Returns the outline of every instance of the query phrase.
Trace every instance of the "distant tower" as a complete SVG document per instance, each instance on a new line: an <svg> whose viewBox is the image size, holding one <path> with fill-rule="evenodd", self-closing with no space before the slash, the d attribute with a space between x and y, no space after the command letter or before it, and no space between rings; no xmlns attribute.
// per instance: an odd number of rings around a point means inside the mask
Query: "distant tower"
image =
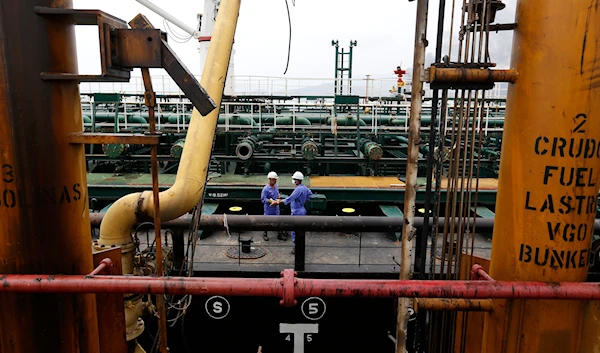
<svg viewBox="0 0 600 353"><path fill-rule="evenodd" d="M332 40L332 44L335 48L336 53L335 70L335 84L334 95L351 95L352 91L352 72L353 52L353 48L357 46L357 40L350 41L350 48L348 52L344 52L344 48L339 49L339 42L336 40ZM344 80L347 80L347 87L344 93Z"/></svg>
<svg viewBox="0 0 600 353"><path fill-rule="evenodd" d="M206 60L207 53L218 11L220 4L220 0L205 0L204 9L203 14L198 14L199 32L200 30L199 44L198 51L200 55L200 67L203 71ZM234 73L234 56L235 50L232 49L225 86L224 91L224 95L233 95L235 91L235 85L233 77Z"/></svg>

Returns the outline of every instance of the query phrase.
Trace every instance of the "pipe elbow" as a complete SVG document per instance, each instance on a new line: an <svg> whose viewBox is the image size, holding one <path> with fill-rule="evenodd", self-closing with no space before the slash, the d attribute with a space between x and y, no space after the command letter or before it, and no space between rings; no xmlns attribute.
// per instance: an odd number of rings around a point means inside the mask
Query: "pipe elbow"
<svg viewBox="0 0 600 353"><path fill-rule="evenodd" d="M100 226L100 236L97 243L106 247L123 246L128 245L131 241L131 230L138 220L136 216L139 201L143 193L136 193L127 195L118 200L108 209Z"/></svg>
<svg viewBox="0 0 600 353"><path fill-rule="evenodd" d="M110 248L121 247L122 257L123 274L131 274L133 270L133 252L135 245L131 233L132 228L137 222L137 208L142 195L141 193L135 193L123 197L115 202L108 210L100 226L100 235L98 240L94 241L93 246L95 250L100 251Z"/></svg>

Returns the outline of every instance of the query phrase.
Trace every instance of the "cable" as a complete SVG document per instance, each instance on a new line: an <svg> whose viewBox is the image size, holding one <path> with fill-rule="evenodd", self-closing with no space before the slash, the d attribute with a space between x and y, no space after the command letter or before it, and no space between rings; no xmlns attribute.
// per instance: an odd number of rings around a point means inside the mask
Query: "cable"
<svg viewBox="0 0 600 353"><path fill-rule="evenodd" d="M291 21L291 18L288 1L289 0L285 0L288 18L289 28L289 33L288 50L287 61L285 70L283 74L285 75L287 72L289 65L291 50L292 27ZM295 0L292 0L292 5L295 6Z"/></svg>
<svg viewBox="0 0 600 353"><path fill-rule="evenodd" d="M163 18L163 23L168 32L170 33L173 40L174 41L178 43L185 43L189 41L189 40L194 37L192 35L184 36L175 32L174 30L170 28L169 22L164 19Z"/></svg>

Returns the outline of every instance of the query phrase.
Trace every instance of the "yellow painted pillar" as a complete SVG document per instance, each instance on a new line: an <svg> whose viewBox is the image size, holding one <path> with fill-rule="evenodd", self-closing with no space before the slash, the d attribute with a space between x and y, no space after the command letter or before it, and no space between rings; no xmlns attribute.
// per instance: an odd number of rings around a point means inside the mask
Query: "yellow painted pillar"
<svg viewBox="0 0 600 353"><path fill-rule="evenodd" d="M36 6L64 9L72 9L72 0L1 0L0 5L0 274L88 274L93 268L84 149L83 145L68 144L68 134L82 131L82 116L78 82L71 80L41 80L41 72L61 73L77 73L77 63L74 26L71 22L39 16L34 11ZM23 294L0 294L0 352L57 353L98 353L100 349L95 294Z"/></svg>
<svg viewBox="0 0 600 353"><path fill-rule="evenodd" d="M517 2L516 20L511 67L519 72L517 81L509 87L497 200L490 273L496 280L553 281L585 281L588 270L589 249L592 237L600 175L600 5L598 0L521 0ZM583 302L573 301L508 300L495 302L495 311L486 317L482 353L542 353L576 353L579 349Z"/></svg>

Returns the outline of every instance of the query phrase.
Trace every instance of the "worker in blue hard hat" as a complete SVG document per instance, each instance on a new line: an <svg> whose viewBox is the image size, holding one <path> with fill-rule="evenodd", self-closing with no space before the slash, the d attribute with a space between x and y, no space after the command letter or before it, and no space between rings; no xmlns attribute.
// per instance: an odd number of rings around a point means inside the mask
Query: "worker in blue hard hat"
<svg viewBox="0 0 600 353"><path fill-rule="evenodd" d="M269 181L265 186L262 191L261 196L261 201L264 206L264 215L280 215L280 210L278 205L272 205L272 201L280 199L280 196L277 184L278 176L276 172L272 171L268 173L267 177ZM281 240L287 240L287 236L283 232L279 232L277 238ZM266 230L263 234L263 238L266 242L269 240L268 233Z"/></svg>
<svg viewBox="0 0 600 353"><path fill-rule="evenodd" d="M304 177L302 173L296 170L292 177L292 181L295 185L295 189L291 195L285 199L282 200L280 199L273 202L273 205L278 205L283 202L286 205L290 205L292 215L301 216L306 215L307 213L305 206L306 201L308 201L312 195L311 190L302 183ZM294 245L292 252L292 254L295 254L295 233L293 230L291 233L292 241Z"/></svg>

